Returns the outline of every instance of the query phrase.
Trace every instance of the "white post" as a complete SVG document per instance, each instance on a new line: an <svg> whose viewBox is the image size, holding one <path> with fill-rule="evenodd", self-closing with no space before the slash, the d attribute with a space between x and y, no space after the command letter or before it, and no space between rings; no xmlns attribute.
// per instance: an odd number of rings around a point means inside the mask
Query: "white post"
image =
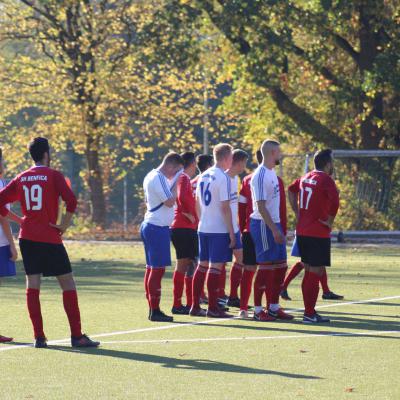
<svg viewBox="0 0 400 400"><path fill-rule="evenodd" d="M205 87L204 92L204 100L203 105L204 109L203 126L203 154L208 154L209 152L209 139L208 135L209 115L209 107L208 92L207 87Z"/></svg>
<svg viewBox="0 0 400 400"><path fill-rule="evenodd" d="M123 228L126 233L127 230L127 222L128 218L127 207L127 178L125 175L123 183Z"/></svg>

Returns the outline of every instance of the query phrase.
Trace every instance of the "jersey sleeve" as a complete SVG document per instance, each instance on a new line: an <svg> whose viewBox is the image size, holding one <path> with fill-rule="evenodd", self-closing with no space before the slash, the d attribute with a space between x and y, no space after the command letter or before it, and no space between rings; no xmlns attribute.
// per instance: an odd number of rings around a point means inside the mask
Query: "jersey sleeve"
<svg viewBox="0 0 400 400"><path fill-rule="evenodd" d="M59 172L55 172L55 185L58 193L66 204L66 211L72 213L74 213L76 209L77 205L77 201L76 197L71 189L68 184L64 176Z"/></svg>
<svg viewBox="0 0 400 400"><path fill-rule="evenodd" d="M335 182L330 177L328 180L327 178L324 188L324 190L329 202L329 215L333 216L333 218L337 214L339 207L339 195Z"/></svg>
<svg viewBox="0 0 400 400"><path fill-rule="evenodd" d="M254 195L254 199L257 203L259 201L263 201L267 200L267 192L265 182L265 169L262 169L257 176L256 175L252 181L252 187Z"/></svg>
<svg viewBox="0 0 400 400"><path fill-rule="evenodd" d="M293 193L299 193L300 189L300 178L298 178L290 184L288 188L289 191Z"/></svg>
<svg viewBox="0 0 400 400"><path fill-rule="evenodd" d="M239 193L239 204L238 208L239 218L239 228L242 233L246 228L246 221L248 202L246 195L246 190L249 183L248 180L244 179L242 183Z"/></svg>
<svg viewBox="0 0 400 400"><path fill-rule="evenodd" d="M0 208L6 208L5 206L18 200L17 186L18 184L16 177L15 179L11 181L8 185L1 190L0 191ZM1 216L6 216L8 213L8 209L5 215L0 211Z"/></svg>
<svg viewBox="0 0 400 400"><path fill-rule="evenodd" d="M278 177L279 187L280 200L280 204L279 211L281 224L283 231L286 236L287 233L287 213L286 200L286 196L285 189L283 181L280 177Z"/></svg>
<svg viewBox="0 0 400 400"><path fill-rule="evenodd" d="M230 177L226 174L224 174L223 177L219 183L219 189L218 187L220 199L221 202L226 201L230 201L231 197L231 181Z"/></svg>
<svg viewBox="0 0 400 400"><path fill-rule="evenodd" d="M159 198L162 203L173 197L172 193L170 189L167 181L165 177L159 174L158 174L156 178L151 181L152 188Z"/></svg>

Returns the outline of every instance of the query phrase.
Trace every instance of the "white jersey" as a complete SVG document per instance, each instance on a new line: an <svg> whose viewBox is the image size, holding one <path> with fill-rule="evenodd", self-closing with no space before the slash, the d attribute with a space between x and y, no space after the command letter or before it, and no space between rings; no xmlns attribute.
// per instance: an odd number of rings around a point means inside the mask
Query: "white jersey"
<svg viewBox="0 0 400 400"><path fill-rule="evenodd" d="M196 198L200 200L201 208L201 214L199 224L198 231L204 233L229 233L228 228L225 223L223 216L221 202L230 200L231 196L231 179L220 167L213 166L201 174L197 183L196 194Z"/></svg>
<svg viewBox="0 0 400 400"><path fill-rule="evenodd" d="M233 228L235 233L239 231L238 214L238 205L239 201L238 192L238 185L239 181L238 176L233 177L235 178L230 178L231 180L231 201L230 205L231 205L232 218Z"/></svg>
<svg viewBox="0 0 400 400"><path fill-rule="evenodd" d="M143 185L147 210L143 221L158 226L170 226L174 217L174 208L165 206L163 203L167 200L173 197L170 187L170 183L166 177L158 169L154 169L146 175Z"/></svg>
<svg viewBox="0 0 400 400"><path fill-rule="evenodd" d="M273 222L278 224L280 221L280 215L279 211L280 203L280 197L279 182L276 173L273 169L267 169L264 165L260 165L255 171L251 179L251 189L253 204L253 213L251 214L251 218L261 220L262 217L258 210L257 201L265 200L266 208L270 215Z"/></svg>
<svg viewBox="0 0 400 400"><path fill-rule="evenodd" d="M6 246L10 244L7 238L1 225L0 226L0 247ZM6 182L2 179L0 179L0 190L4 188L6 186ZM11 205L7 204L6 207L9 211L10 210L10 206Z"/></svg>

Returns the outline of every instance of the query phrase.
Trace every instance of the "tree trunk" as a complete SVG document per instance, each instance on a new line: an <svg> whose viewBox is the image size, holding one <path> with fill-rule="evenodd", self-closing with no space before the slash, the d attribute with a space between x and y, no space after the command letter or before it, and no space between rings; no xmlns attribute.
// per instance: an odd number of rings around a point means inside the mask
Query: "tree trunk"
<svg viewBox="0 0 400 400"><path fill-rule="evenodd" d="M103 229L106 224L106 212L103 179L99 161L98 145L98 141L90 136L86 136L86 154L88 169L88 175L89 173L88 181L90 192L90 196L92 207L92 221Z"/></svg>

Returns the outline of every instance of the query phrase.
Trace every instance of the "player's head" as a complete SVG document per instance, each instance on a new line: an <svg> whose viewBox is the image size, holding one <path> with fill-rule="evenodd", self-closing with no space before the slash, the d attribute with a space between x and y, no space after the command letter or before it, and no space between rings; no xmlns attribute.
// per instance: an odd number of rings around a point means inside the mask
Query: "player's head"
<svg viewBox="0 0 400 400"><path fill-rule="evenodd" d="M262 157L263 155L263 161L267 164L269 168L273 168L275 165L279 165L280 163L281 156L280 143L274 140L266 139L263 143L261 147Z"/></svg>
<svg viewBox="0 0 400 400"><path fill-rule="evenodd" d="M174 152L169 152L163 159L161 166L161 170L162 169L164 174L169 178L173 178L178 171L183 168L184 162L183 158L178 153Z"/></svg>
<svg viewBox="0 0 400 400"><path fill-rule="evenodd" d="M323 150L317 151L314 155L314 165L316 170L323 171L329 174L329 175L333 175L334 170L333 159L332 150L330 149L325 149Z"/></svg>
<svg viewBox="0 0 400 400"><path fill-rule="evenodd" d="M263 158L261 150L257 150L256 153L256 159L258 164L262 164Z"/></svg>
<svg viewBox="0 0 400 400"><path fill-rule="evenodd" d="M29 147L29 151L31 156L35 163L39 163L48 166L50 165L50 148L49 143L47 139L42 137L36 137L30 142Z"/></svg>
<svg viewBox="0 0 400 400"><path fill-rule="evenodd" d="M232 153L233 149L232 146L226 143L220 143L215 146L213 150L214 163L223 169L226 170L230 168L232 164L233 155Z"/></svg>
<svg viewBox="0 0 400 400"><path fill-rule="evenodd" d="M196 165L196 161L195 154L192 152L185 152L181 154L181 156L184 162L183 167L185 171L189 176L191 178L195 175L197 166Z"/></svg>
<svg viewBox="0 0 400 400"><path fill-rule="evenodd" d="M239 149L235 149L233 152L232 165L230 169L235 175L239 175L243 173L245 171L247 162L249 158L249 157L248 153L243 150Z"/></svg>
<svg viewBox="0 0 400 400"><path fill-rule="evenodd" d="M202 173L208 169L213 165L213 157L210 155L203 154L198 156L197 157L197 166L200 172L201 173Z"/></svg>

